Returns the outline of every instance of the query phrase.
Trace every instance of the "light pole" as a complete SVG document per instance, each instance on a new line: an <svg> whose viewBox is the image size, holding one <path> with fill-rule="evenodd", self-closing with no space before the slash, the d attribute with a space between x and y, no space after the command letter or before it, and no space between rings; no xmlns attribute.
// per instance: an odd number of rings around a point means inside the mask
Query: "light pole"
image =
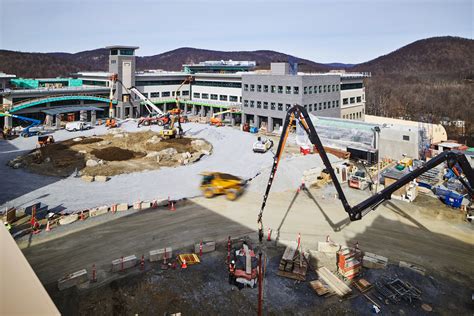
<svg viewBox="0 0 474 316"><path fill-rule="evenodd" d="M380 131L381 131L379 126L375 126L372 130L376 133L376 147L375 145L377 152L376 150L377 156L377 169L376 184L376 188L375 193L378 193L379 178L380 166L379 160L380 156L379 144L380 136Z"/></svg>

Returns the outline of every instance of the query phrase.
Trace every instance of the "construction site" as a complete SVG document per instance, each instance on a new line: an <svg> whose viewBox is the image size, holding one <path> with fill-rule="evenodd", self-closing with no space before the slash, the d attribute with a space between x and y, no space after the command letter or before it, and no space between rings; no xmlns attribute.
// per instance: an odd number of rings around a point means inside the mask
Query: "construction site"
<svg viewBox="0 0 474 316"><path fill-rule="evenodd" d="M437 126L374 117L363 120L348 119L315 115L316 106L294 103L278 110L279 117L264 117L256 112L245 112L245 91L242 104L212 106L180 99L182 88L197 79L187 75L177 86L171 101L153 101L120 73L107 76L109 96L106 110L93 106L46 107L33 118L16 114L53 99L29 100L5 106L0 114L6 119L0 147L0 175L2 179L0 206L4 227L1 242L8 246L1 262L9 269L5 277L11 284L20 273L23 280L9 294L28 292L38 298L37 314L93 315L282 314L344 315L378 313L406 315L435 314L467 314L472 312L474 275L472 204L474 181L472 148L448 140L445 132ZM329 75L307 79L332 81L317 91L341 92L334 82L349 77ZM111 47L111 60L132 58L135 47ZM5 313L29 309L7 299ZM255 79L270 81L275 73L249 78L250 93ZM289 86L284 90L293 95L308 89ZM135 108L144 110L127 117L119 114ZM271 70L277 73L284 64L277 63ZM108 117L96 117L99 111L108 111ZM351 87L361 90L357 77ZM270 85L255 85L264 92ZM281 76L300 76L284 72ZM337 110L335 99L331 108Z"/></svg>

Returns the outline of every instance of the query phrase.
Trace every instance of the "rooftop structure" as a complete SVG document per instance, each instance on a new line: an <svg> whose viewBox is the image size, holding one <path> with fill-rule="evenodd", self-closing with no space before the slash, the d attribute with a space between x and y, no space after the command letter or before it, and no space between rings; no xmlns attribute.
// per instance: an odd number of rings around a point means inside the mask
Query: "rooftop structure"
<svg viewBox="0 0 474 316"><path fill-rule="evenodd" d="M201 62L197 64L183 64L183 71L190 74L199 73L227 73L244 72L253 70L256 66L256 61L234 61L230 60L228 61L220 60L222 61L207 61Z"/></svg>

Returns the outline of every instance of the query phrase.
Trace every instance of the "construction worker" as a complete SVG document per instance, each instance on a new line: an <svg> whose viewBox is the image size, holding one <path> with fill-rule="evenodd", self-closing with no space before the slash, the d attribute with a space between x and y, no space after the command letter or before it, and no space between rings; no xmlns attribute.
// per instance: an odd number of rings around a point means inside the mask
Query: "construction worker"
<svg viewBox="0 0 474 316"><path fill-rule="evenodd" d="M235 262L233 259L229 264L229 284L231 284L231 285L235 283L235 278L234 274L235 270Z"/></svg>

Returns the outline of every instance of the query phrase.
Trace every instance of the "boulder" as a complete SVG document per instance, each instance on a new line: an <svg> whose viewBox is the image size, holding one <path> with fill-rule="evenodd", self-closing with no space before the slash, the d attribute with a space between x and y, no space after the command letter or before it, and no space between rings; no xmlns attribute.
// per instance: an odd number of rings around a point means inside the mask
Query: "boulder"
<svg viewBox="0 0 474 316"><path fill-rule="evenodd" d="M86 161L86 166L89 167L94 167L98 165L99 164L98 161L91 159L90 159Z"/></svg>
<svg viewBox="0 0 474 316"><path fill-rule="evenodd" d="M116 134L112 137L117 138L123 138L124 136L124 134Z"/></svg>
<svg viewBox="0 0 474 316"><path fill-rule="evenodd" d="M151 151L147 153L146 158L153 158L158 156L160 154L156 151Z"/></svg>
<svg viewBox="0 0 474 316"><path fill-rule="evenodd" d="M111 142L109 141L105 140L100 142L97 144L100 146L105 146L111 144Z"/></svg>
<svg viewBox="0 0 474 316"><path fill-rule="evenodd" d="M159 143L161 141L161 137L160 139L157 135L154 135L154 136L147 140L146 143L153 143L151 144Z"/></svg>
<svg viewBox="0 0 474 316"><path fill-rule="evenodd" d="M46 157L44 161L46 163L47 163L51 162L51 158L50 157Z"/></svg>
<svg viewBox="0 0 474 316"><path fill-rule="evenodd" d="M83 138L79 137L75 138L72 140L75 142L79 142L83 140Z"/></svg>
<svg viewBox="0 0 474 316"><path fill-rule="evenodd" d="M102 176L99 175L95 176L95 181L98 182L107 182L110 178L106 176Z"/></svg>
<svg viewBox="0 0 474 316"><path fill-rule="evenodd" d="M201 150L201 153L208 156L210 155L210 151L206 150Z"/></svg>
<svg viewBox="0 0 474 316"><path fill-rule="evenodd" d="M18 169L22 167L22 163L20 162L18 162L14 164L13 167L14 169Z"/></svg>
<svg viewBox="0 0 474 316"><path fill-rule="evenodd" d="M81 154L85 154L88 152L85 150L81 150L77 152Z"/></svg>
<svg viewBox="0 0 474 316"><path fill-rule="evenodd" d="M206 146L207 144L204 140L199 139L191 141L191 145L194 147L199 148Z"/></svg>
<svg viewBox="0 0 474 316"><path fill-rule="evenodd" d="M92 182L94 181L94 177L93 176L83 175L82 177L81 175L81 179L84 181L88 182Z"/></svg>

